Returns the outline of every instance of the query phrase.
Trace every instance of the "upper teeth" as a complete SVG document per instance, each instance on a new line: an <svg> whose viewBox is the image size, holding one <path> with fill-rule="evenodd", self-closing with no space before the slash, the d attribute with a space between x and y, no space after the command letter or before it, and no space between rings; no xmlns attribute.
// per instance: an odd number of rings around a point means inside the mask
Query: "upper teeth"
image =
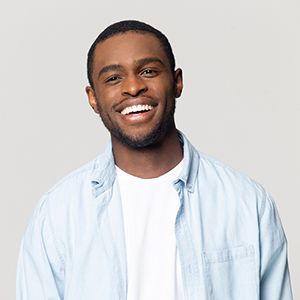
<svg viewBox="0 0 300 300"><path fill-rule="evenodd" d="M142 105L138 104L140 105L135 105L124 108L121 112L122 115L126 115L134 112L147 111L152 110L153 108L153 106L149 105Z"/></svg>

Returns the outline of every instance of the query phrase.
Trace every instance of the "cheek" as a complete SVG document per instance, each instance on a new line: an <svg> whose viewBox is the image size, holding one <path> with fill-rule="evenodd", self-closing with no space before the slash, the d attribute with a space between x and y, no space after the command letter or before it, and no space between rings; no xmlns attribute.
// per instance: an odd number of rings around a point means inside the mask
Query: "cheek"
<svg viewBox="0 0 300 300"><path fill-rule="evenodd" d="M97 106L99 110L104 111L110 111L116 100L116 93L111 90L104 89L106 90L100 90L96 93L97 99Z"/></svg>
<svg viewBox="0 0 300 300"><path fill-rule="evenodd" d="M152 83L154 84L148 85L148 91L155 97L162 99L162 100L170 97L174 95L174 84L168 81L162 80L161 81L155 82Z"/></svg>
<svg viewBox="0 0 300 300"><path fill-rule="evenodd" d="M112 106L116 104L120 101L120 93L119 88L114 87L112 88L108 88L104 90L101 94L100 99L103 99L103 102L106 104L104 105L110 106L108 105Z"/></svg>
<svg viewBox="0 0 300 300"><path fill-rule="evenodd" d="M103 108L99 101L97 101L97 109L100 115L101 114L103 113Z"/></svg>
<svg viewBox="0 0 300 300"><path fill-rule="evenodd" d="M163 100L169 96L170 92L170 87L165 85L160 82L155 84L148 84L148 92L145 93L148 94L149 94L154 98L158 99Z"/></svg>

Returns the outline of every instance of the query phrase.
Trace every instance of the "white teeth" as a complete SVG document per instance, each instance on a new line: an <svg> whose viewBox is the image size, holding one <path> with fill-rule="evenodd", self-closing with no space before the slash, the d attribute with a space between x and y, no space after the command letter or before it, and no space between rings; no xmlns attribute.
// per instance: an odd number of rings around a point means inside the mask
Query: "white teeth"
<svg viewBox="0 0 300 300"><path fill-rule="evenodd" d="M121 112L122 115L126 115L132 113L144 111L149 111L153 109L153 106L149 105L145 105L137 104L139 105L135 105L124 108Z"/></svg>

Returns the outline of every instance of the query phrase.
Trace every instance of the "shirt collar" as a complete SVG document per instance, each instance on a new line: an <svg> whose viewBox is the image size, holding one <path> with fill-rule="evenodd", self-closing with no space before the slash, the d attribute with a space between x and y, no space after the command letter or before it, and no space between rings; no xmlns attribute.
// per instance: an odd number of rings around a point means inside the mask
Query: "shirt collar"
<svg viewBox="0 0 300 300"><path fill-rule="evenodd" d="M188 190L188 191L192 192L194 191L194 187L198 172L199 162L199 155L197 151L182 132L178 130L178 135L180 140L183 145L183 155L184 157L183 168L179 176L177 181L182 181L185 185Z"/></svg>
<svg viewBox="0 0 300 300"><path fill-rule="evenodd" d="M116 173L114 159L112 150L112 146L111 142L109 142L104 153L97 158L95 162L94 169L92 173L91 182L94 189L94 193L96 197L97 196L99 195L100 191L103 192L105 191L113 185L115 179Z"/></svg>
<svg viewBox="0 0 300 300"><path fill-rule="evenodd" d="M100 190L103 192L112 186L114 182L116 175L115 165L114 160L112 149L112 145L110 141L104 153L97 158L95 162L94 168L91 181L96 195L100 194ZM194 187L198 172L199 162L199 155L198 153L183 133L178 130L178 135L180 140L183 145L183 166L182 170L177 179L175 183L182 181L186 187L190 192L194 192Z"/></svg>

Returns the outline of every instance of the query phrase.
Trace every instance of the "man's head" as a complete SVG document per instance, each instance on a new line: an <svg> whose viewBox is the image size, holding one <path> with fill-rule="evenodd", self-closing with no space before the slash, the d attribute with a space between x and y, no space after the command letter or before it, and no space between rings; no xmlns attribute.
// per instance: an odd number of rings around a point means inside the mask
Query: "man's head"
<svg viewBox="0 0 300 300"><path fill-rule="evenodd" d="M182 73L180 69L174 70L175 62L171 47L166 37L149 25L136 21L123 21L110 26L101 33L91 47L88 56L88 70L90 85L86 89L90 104L96 113L100 115L104 124L110 132L113 140L134 148L141 148L148 147L160 141L175 127L174 120L175 98L180 96L182 89Z"/></svg>
<svg viewBox="0 0 300 300"><path fill-rule="evenodd" d="M161 46L164 50L168 58L171 70L175 71L175 58L173 53L172 48L166 36L161 32L150 25L139 21L133 20L124 20L126 21L121 21L113 24L109 26L101 32L91 46L88 52L87 67L87 74L89 83L93 88L93 79L92 79L94 55L95 49L98 44L115 35L125 33L131 31L138 32L142 34L149 33L154 35L160 42Z"/></svg>

